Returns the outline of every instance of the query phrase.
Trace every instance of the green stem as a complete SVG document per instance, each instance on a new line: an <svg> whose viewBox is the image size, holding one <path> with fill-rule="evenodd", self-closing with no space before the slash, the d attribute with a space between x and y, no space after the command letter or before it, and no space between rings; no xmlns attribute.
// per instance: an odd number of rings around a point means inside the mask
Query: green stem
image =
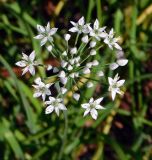
<svg viewBox="0 0 152 160"><path fill-rule="evenodd" d="M63 153L66 142L67 138L68 124L68 122L67 111L63 111L65 120L65 125L64 132L62 140L62 145L59 153L58 160L61 160L62 158Z"/></svg>

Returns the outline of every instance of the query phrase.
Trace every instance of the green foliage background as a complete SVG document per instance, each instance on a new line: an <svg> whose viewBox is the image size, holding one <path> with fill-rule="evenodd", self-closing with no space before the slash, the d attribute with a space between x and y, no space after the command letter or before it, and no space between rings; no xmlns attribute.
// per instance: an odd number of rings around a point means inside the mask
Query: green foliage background
<svg viewBox="0 0 152 160"><path fill-rule="evenodd" d="M152 101L152 34L152 0L59 0L44 0L46 1L38 0L0 0L0 160L17 159L24 159L29 160L33 159L38 160L42 159L47 160L69 160L73 159L88 160L128 160L132 159L139 160L148 160L152 159ZM106 101L106 111L100 113L97 122L88 117L83 119L83 110L80 109L80 104L75 103L69 98L69 104L70 108L67 114L62 115L58 119L54 113L48 116L44 115L44 109L42 104L39 100L32 98L33 90L31 86L33 79L28 77L21 77L21 72L15 67L15 63L19 58L22 51L30 52L33 48L37 54L37 56L43 63L48 57L47 53L39 47L39 43L32 38L36 33L36 25L39 24L45 25L49 20L52 26L54 26L62 28L67 28L70 20L76 20L83 15L88 22L93 22L97 16L102 26L105 25L109 28L114 27L116 34L121 36L121 45L124 50L126 56L129 60L129 64L121 70L121 76L127 80L126 89L126 93L123 99L118 99L113 103ZM88 98L96 92L96 88L84 92ZM104 59L109 54L109 50L105 50L102 60L102 64ZM42 68L38 72L43 78L46 74ZM58 35L58 44L62 46L62 40L59 38L62 33ZM106 75L111 75L116 74L111 72ZM100 55L97 59L101 59ZM96 83L96 87L100 85Z"/></svg>

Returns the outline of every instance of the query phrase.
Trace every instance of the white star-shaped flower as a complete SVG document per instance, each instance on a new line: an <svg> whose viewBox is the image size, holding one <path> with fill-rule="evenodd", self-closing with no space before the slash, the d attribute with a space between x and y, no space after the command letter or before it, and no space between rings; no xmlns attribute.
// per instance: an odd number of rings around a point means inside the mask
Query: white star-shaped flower
<svg viewBox="0 0 152 160"><path fill-rule="evenodd" d="M112 100L114 100L117 93L121 95L124 93L120 90L120 87L124 84L125 80L119 80L120 77L119 77L117 73L114 78L113 80L111 77L108 77L109 85L109 89L107 89L111 92Z"/></svg>
<svg viewBox="0 0 152 160"><path fill-rule="evenodd" d="M90 36L96 38L99 42L100 38L105 38L107 36L107 32L106 34L105 29L107 27L104 27L100 28L98 19L96 19L94 23L93 28L90 32Z"/></svg>
<svg viewBox="0 0 152 160"><path fill-rule="evenodd" d="M114 38L114 33L113 28L112 28L109 33L104 40L104 44L105 43L110 47L108 48L113 49L113 47L119 50L123 50L122 49L118 44L117 41L118 43L119 37L118 38Z"/></svg>
<svg viewBox="0 0 152 160"><path fill-rule="evenodd" d="M72 21L70 21L73 26L73 27L68 30L71 32L76 32L80 34L82 33L86 33L86 34L90 32L91 29L90 24L85 24L85 22L84 17L81 17L78 21L77 23L76 23Z"/></svg>
<svg viewBox="0 0 152 160"><path fill-rule="evenodd" d="M56 33L58 28L50 28L50 23L48 22L47 26L44 27L40 25L37 25L37 29L39 33L38 35L33 38L40 40L41 40L40 44L42 47L45 43L46 45L47 40L48 41L52 42L53 41L53 37L52 36Z"/></svg>
<svg viewBox="0 0 152 160"><path fill-rule="evenodd" d="M32 85L36 90L34 94L33 93L33 97L38 97L42 96L43 101L45 101L46 96L47 96L51 95L51 91L49 89L52 84L53 83L47 84L46 84L42 82L40 77L36 78L38 79L34 79L36 80L34 81L36 85Z"/></svg>
<svg viewBox="0 0 152 160"><path fill-rule="evenodd" d="M54 99L56 98L50 96L49 99L50 100L45 102L45 103L47 106L47 108L45 110L45 114L49 114L53 112L54 110L59 117L59 111L62 110L67 110L66 106L64 105L62 101L64 101L62 99L58 98Z"/></svg>
<svg viewBox="0 0 152 160"><path fill-rule="evenodd" d="M22 53L22 60L17 62L16 65L20 67L23 67L23 70L22 75L23 75L27 72L29 71L31 75L35 75L35 66L39 65L38 64L37 61L34 61L35 57L35 51L33 51L28 57L26 54Z"/></svg>
<svg viewBox="0 0 152 160"><path fill-rule="evenodd" d="M100 109L106 109L104 107L100 105L100 104L103 99L103 97L100 98L96 100L95 101L92 97L89 101L89 103L85 103L81 105L83 109L84 108L85 109L84 116L85 116L90 113L92 117L92 118L96 120L98 116L98 114L97 110Z"/></svg>

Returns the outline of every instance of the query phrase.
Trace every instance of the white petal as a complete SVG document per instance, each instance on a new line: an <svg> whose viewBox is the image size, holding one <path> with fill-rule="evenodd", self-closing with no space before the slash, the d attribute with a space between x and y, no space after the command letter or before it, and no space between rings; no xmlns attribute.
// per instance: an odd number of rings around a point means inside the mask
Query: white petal
<svg viewBox="0 0 152 160"><path fill-rule="evenodd" d="M51 32L50 31L50 23L48 21L46 28L47 33Z"/></svg>
<svg viewBox="0 0 152 160"><path fill-rule="evenodd" d="M51 105L49 106L45 109L45 114L49 114L53 112L54 108L55 107Z"/></svg>
<svg viewBox="0 0 152 160"><path fill-rule="evenodd" d="M51 103L55 101L55 98L50 96L49 95L49 100Z"/></svg>
<svg viewBox="0 0 152 160"><path fill-rule="evenodd" d="M60 110L67 110L66 106L65 105L60 103L58 106Z"/></svg>
<svg viewBox="0 0 152 160"><path fill-rule="evenodd" d="M126 80L119 80L117 83L118 88L119 87L123 85L125 81Z"/></svg>
<svg viewBox="0 0 152 160"><path fill-rule="evenodd" d="M89 103L92 104L94 100L93 98L90 98Z"/></svg>
<svg viewBox="0 0 152 160"><path fill-rule="evenodd" d="M44 92L42 95L42 100L45 101L46 95Z"/></svg>
<svg viewBox="0 0 152 160"><path fill-rule="evenodd" d="M121 59L117 60L118 65L123 66L125 66L128 62L128 60L126 59Z"/></svg>
<svg viewBox="0 0 152 160"><path fill-rule="evenodd" d="M94 26L93 26L95 30L99 28L99 22L97 18L94 23Z"/></svg>
<svg viewBox="0 0 152 160"><path fill-rule="evenodd" d="M15 64L20 67L25 67L26 66L26 62L23 60L24 61L19 61L16 63Z"/></svg>
<svg viewBox="0 0 152 160"><path fill-rule="evenodd" d="M33 81L37 84L40 84L42 82L40 77L37 78Z"/></svg>
<svg viewBox="0 0 152 160"><path fill-rule="evenodd" d="M76 26L76 23L72 21L69 22L74 26Z"/></svg>
<svg viewBox="0 0 152 160"><path fill-rule="evenodd" d="M42 33L45 32L45 28L43 26L39 25L37 25L37 28L38 32Z"/></svg>
<svg viewBox="0 0 152 160"><path fill-rule="evenodd" d="M80 94L75 93L74 92L73 97L77 102L79 100L80 96Z"/></svg>
<svg viewBox="0 0 152 160"><path fill-rule="evenodd" d="M41 34L38 35L33 38L37 39L41 39L45 37Z"/></svg>
<svg viewBox="0 0 152 160"><path fill-rule="evenodd" d="M97 110L93 108L94 109L91 109L90 113L92 117L92 118L96 120L98 115L98 114Z"/></svg>
<svg viewBox="0 0 152 160"><path fill-rule="evenodd" d="M95 109L106 109L104 107L100 105L97 105L96 104Z"/></svg>
<svg viewBox="0 0 152 160"><path fill-rule="evenodd" d="M49 83L45 85L48 90L52 85L52 83Z"/></svg>
<svg viewBox="0 0 152 160"><path fill-rule="evenodd" d="M109 33L110 38L112 38L114 34L113 28L112 28Z"/></svg>
<svg viewBox="0 0 152 160"><path fill-rule="evenodd" d="M55 107L55 111L58 116L59 116L59 108L57 107Z"/></svg>
<svg viewBox="0 0 152 160"><path fill-rule="evenodd" d="M69 29L70 32L78 32L79 30L75 27L71 27L73 28Z"/></svg>
<svg viewBox="0 0 152 160"><path fill-rule="evenodd" d="M113 63L111 64L110 65L110 69L113 70L117 69L119 66L117 63Z"/></svg>
<svg viewBox="0 0 152 160"><path fill-rule="evenodd" d="M24 68L22 74L23 76L27 71L28 73L29 68L28 66Z"/></svg>
<svg viewBox="0 0 152 160"><path fill-rule="evenodd" d="M29 56L30 61L32 61L33 62L35 58L35 51L33 51Z"/></svg>
<svg viewBox="0 0 152 160"><path fill-rule="evenodd" d="M84 17L81 17L78 22L79 25L82 26L84 25L85 21L84 22Z"/></svg>
<svg viewBox="0 0 152 160"><path fill-rule="evenodd" d="M100 104L103 99L103 97L99 98L93 102L97 103L95 104Z"/></svg>
<svg viewBox="0 0 152 160"><path fill-rule="evenodd" d="M90 105L89 103L88 103L83 103L85 104L81 104L82 108L86 109L91 106Z"/></svg>
<svg viewBox="0 0 152 160"><path fill-rule="evenodd" d="M41 96L41 92L35 92L33 95L34 98L39 97Z"/></svg>
<svg viewBox="0 0 152 160"><path fill-rule="evenodd" d="M47 37L45 37L41 40L40 45L43 46L47 41Z"/></svg>
<svg viewBox="0 0 152 160"><path fill-rule="evenodd" d="M103 32L98 35L102 38L103 38L107 37L107 33Z"/></svg>
<svg viewBox="0 0 152 160"><path fill-rule="evenodd" d="M113 79L110 77L108 77L108 81L110 85L113 85Z"/></svg>
<svg viewBox="0 0 152 160"><path fill-rule="evenodd" d="M49 36L51 36L55 34L57 32L58 28L52 28L49 33Z"/></svg>
<svg viewBox="0 0 152 160"><path fill-rule="evenodd" d="M114 47L119 50L123 50L122 49L117 43L114 43Z"/></svg>
<svg viewBox="0 0 152 160"><path fill-rule="evenodd" d="M30 65L29 68L29 72L32 74L30 75L35 75L35 69L33 65Z"/></svg>
<svg viewBox="0 0 152 160"><path fill-rule="evenodd" d="M114 100L116 95L116 91L114 90L112 90L111 95L112 96L112 100Z"/></svg>
<svg viewBox="0 0 152 160"><path fill-rule="evenodd" d="M28 56L22 52L22 57L23 55L22 59L28 61Z"/></svg>
<svg viewBox="0 0 152 160"><path fill-rule="evenodd" d="M83 116L85 116L90 112L90 108L87 108L85 111Z"/></svg>

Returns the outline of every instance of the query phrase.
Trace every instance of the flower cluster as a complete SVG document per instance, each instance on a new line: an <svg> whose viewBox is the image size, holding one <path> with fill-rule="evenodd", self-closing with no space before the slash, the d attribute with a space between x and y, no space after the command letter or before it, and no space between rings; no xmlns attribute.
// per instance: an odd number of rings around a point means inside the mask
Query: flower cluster
<svg viewBox="0 0 152 160"><path fill-rule="evenodd" d="M52 113L54 111L59 117L59 111L61 110L66 111L67 109L64 103L64 100L68 93L68 92L72 91L72 95L75 101L79 101L83 93L81 93L80 84L82 83L84 87L89 88L93 87L94 85L93 81L96 81L105 76L103 67L99 67L100 63L95 56L101 47L106 46L112 50L114 49L118 52L122 52L122 48L119 46L118 42L119 38L114 37L114 31L112 28L109 33L106 30L106 26L100 27L98 19L97 18L92 26L90 23L85 23L84 16L76 22L71 21L72 26L73 27L69 29L69 33L64 34L64 49L60 50L55 42L55 38L54 36L58 29L56 28L51 28L49 23L44 27L38 24L37 27L38 35L34 37L36 39L40 41L40 46L45 46L50 55L58 60L60 64L58 67L54 67L50 64L46 66L35 61L35 50L28 56L22 52L22 60L16 63L16 66L23 67L23 71L22 75L29 71L30 74L34 76L35 74L35 67L41 66L45 68L49 71L52 70L52 75L43 79L39 77L34 80L35 84L31 85L36 89L33 95L35 97L42 97L43 102L46 106L45 113L48 114ZM85 109L84 116L90 113L93 119L97 119L98 114L97 110L105 108L99 104L103 101L103 97L95 100L91 97L89 103L85 103L80 106ZM119 80L118 73L114 78L108 77L109 87L108 91L110 92L113 100L114 100L117 93L122 95L123 93L119 88L124 84L125 80ZM116 56L116 62L108 63L105 67L109 66L109 69L114 70L121 66L125 66L128 62L128 60L124 58ZM50 87L56 90L55 94L51 93ZM95 79L91 77L95 75Z"/></svg>

